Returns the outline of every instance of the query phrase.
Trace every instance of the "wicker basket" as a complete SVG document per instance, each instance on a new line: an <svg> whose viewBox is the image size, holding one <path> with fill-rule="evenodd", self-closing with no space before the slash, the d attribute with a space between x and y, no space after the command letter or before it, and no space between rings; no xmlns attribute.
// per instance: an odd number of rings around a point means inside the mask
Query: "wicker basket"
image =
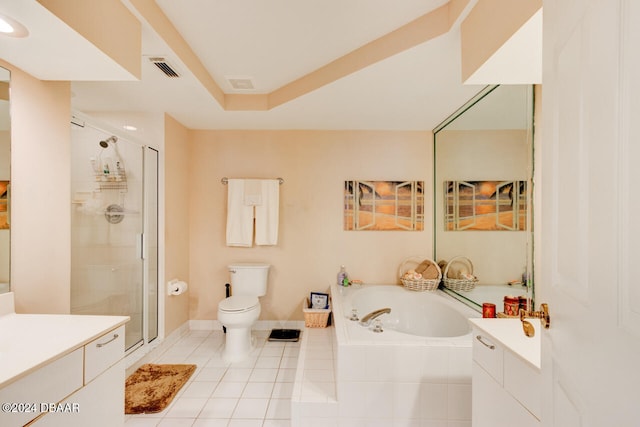
<svg viewBox="0 0 640 427"><path fill-rule="evenodd" d="M305 327L310 328L326 328L328 324L329 315L331 312L331 307L324 309L316 309L310 308L310 303L309 298L305 298L303 309L305 323Z"/></svg>
<svg viewBox="0 0 640 427"><path fill-rule="evenodd" d="M450 266L455 262L463 262L468 266L470 274L474 275L473 274L473 264L467 257L458 256L451 259L446 265L444 269L443 278L443 283L445 287L451 290L456 291L469 291L475 288L476 284L478 283L478 279L476 278L472 280L468 279L452 278L448 277L448 271Z"/></svg>
<svg viewBox="0 0 640 427"><path fill-rule="evenodd" d="M433 260L416 257L409 257L399 266L399 272L400 280L404 287L413 291L436 291L442 278L442 272L439 266ZM438 272L438 277L435 279L412 279L403 277L406 272L417 267L418 265L422 265L422 263L426 263L434 265Z"/></svg>

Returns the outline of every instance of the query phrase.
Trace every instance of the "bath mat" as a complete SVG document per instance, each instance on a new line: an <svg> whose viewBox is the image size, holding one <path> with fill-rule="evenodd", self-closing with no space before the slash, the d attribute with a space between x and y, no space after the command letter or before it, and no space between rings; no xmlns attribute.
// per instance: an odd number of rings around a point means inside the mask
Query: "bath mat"
<svg viewBox="0 0 640 427"><path fill-rule="evenodd" d="M173 399L182 386L186 383L196 369L196 365L182 364L144 364L126 379L125 388L125 414L131 414L156 413L161 411L166 408Z"/></svg>
<svg viewBox="0 0 640 427"><path fill-rule="evenodd" d="M292 342L296 342L299 340L300 330L298 329L273 329L268 337L268 341L277 341Z"/></svg>

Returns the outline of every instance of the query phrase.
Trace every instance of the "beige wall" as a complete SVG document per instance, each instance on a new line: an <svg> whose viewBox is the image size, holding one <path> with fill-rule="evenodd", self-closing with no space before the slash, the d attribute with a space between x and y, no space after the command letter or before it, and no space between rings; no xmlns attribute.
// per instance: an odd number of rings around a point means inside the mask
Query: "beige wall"
<svg viewBox="0 0 640 427"><path fill-rule="evenodd" d="M165 163L165 227L164 231L165 243L165 277L167 281L175 278L189 282L189 186L188 177L189 170L188 143L188 130L169 115L165 115L165 151L164 155ZM165 336L169 334L189 319L189 300L190 290L180 296L165 296ZM161 284L161 293L165 288Z"/></svg>
<svg viewBox="0 0 640 427"><path fill-rule="evenodd" d="M11 287L15 294L16 311L24 313L68 313L70 308L70 197L69 190L70 168L70 84L66 82L43 82L0 60L0 65L11 70L12 145L11 149L12 187L11 262Z"/></svg>
<svg viewBox="0 0 640 427"><path fill-rule="evenodd" d="M324 291L335 279L340 265L344 264L351 276L368 282L395 283L398 267L405 257L416 255L432 256L432 132L336 131L191 131L189 167L190 249L190 319L216 319L217 304L224 296L224 284L230 279L226 267L229 263L241 261L262 261L272 264L267 295L261 299L262 311L261 320L302 320L301 301L311 291ZM344 181L349 179L376 180L423 180L427 189L425 210L427 221L423 232L395 231L343 231L343 207L342 202ZM227 187L220 182L222 177L237 178L270 178L281 177L286 181L280 188L280 229L278 246L269 247L235 248L225 246L226 200Z"/></svg>

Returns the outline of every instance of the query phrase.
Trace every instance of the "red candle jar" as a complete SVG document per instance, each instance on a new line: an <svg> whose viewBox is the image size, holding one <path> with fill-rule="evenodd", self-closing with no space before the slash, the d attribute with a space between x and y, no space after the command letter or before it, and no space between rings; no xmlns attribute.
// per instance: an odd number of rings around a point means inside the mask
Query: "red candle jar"
<svg viewBox="0 0 640 427"><path fill-rule="evenodd" d="M514 317L519 315L519 308L520 304L519 297L505 296L504 299L504 313L508 316L514 316Z"/></svg>
<svg viewBox="0 0 640 427"><path fill-rule="evenodd" d="M491 303L483 303L483 307L482 312L483 318L495 318L496 316L496 308L495 304Z"/></svg>

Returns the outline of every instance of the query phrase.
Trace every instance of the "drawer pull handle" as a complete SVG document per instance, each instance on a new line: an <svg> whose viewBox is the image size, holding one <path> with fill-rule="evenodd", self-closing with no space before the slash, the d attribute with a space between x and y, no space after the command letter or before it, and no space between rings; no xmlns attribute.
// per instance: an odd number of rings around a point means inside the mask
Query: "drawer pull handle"
<svg viewBox="0 0 640 427"><path fill-rule="evenodd" d="M481 335L477 335L476 338L476 339L486 347L487 347L491 350L493 350L495 349L495 345L486 343Z"/></svg>
<svg viewBox="0 0 640 427"><path fill-rule="evenodd" d="M112 338L109 340L103 343L98 343L95 345L99 348L103 347L117 339L119 336L118 334L114 334Z"/></svg>

